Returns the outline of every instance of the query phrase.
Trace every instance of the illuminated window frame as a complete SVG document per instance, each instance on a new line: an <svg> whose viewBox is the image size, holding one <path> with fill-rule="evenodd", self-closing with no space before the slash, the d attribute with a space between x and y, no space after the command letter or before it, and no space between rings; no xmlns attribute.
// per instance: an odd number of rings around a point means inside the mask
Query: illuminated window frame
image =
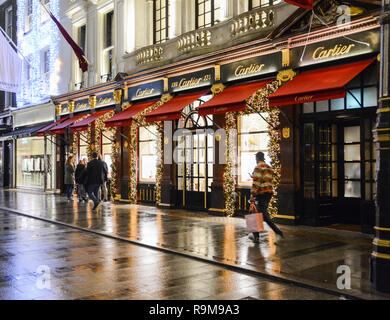
<svg viewBox="0 0 390 320"><path fill-rule="evenodd" d="M210 27L220 22L216 17L217 17L221 9L218 1L218 4L214 3L217 1L213 0L196 0L195 7L195 13L196 17L195 22L195 29L198 29ZM209 3L210 7L210 10L206 11L206 7ZM209 21L206 22L206 21L209 17ZM203 22L201 21L203 18Z"/></svg>
<svg viewBox="0 0 390 320"><path fill-rule="evenodd" d="M244 135L267 134L266 133L269 135L269 129L265 130L255 131L246 131L249 129L245 128L242 128L242 117L244 116L239 116L238 119L238 132L237 136L238 154L238 167L239 165L238 172L238 185L246 187L250 187L252 185L252 181L246 182L247 181L242 181L241 170L242 160L241 162L242 157L242 153L247 152L253 153L253 158L257 152L261 152L268 153L269 149L261 149L259 148L255 150L243 150L241 144L241 137ZM244 115L245 116L259 116L257 115L259 114L255 113L254 114Z"/></svg>
<svg viewBox="0 0 390 320"><path fill-rule="evenodd" d="M169 17L170 11L169 13L170 0L153 0L153 44L159 44L164 42L169 39ZM162 17L162 13L166 14Z"/></svg>

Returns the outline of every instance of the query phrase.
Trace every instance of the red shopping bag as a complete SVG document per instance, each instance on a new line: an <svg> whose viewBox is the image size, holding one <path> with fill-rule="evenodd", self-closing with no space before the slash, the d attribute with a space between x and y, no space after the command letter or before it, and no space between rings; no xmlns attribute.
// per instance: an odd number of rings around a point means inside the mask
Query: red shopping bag
<svg viewBox="0 0 390 320"><path fill-rule="evenodd" d="M263 214L258 212L256 206L252 203L250 206L248 215L245 215L247 230L249 233L256 232L264 231L263 218Z"/></svg>

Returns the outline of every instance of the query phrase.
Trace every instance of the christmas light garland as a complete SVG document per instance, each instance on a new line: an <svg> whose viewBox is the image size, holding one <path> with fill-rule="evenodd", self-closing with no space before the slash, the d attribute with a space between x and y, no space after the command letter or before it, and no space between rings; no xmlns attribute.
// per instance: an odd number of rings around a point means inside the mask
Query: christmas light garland
<svg viewBox="0 0 390 320"><path fill-rule="evenodd" d="M226 161L223 186L224 185L225 208L226 214L230 216L234 214L236 201L235 192L236 187L234 170L235 168L234 157L235 153L234 148L234 141L231 129L237 128L236 123L238 116L255 113L264 113L266 121L273 126L269 126L269 134L270 138L268 144L268 150L271 161L271 166L274 172L273 187L273 196L269 205L268 211L273 218L278 213L277 202L278 195L277 191L280 181L281 174L280 151L280 140L281 140L279 127L280 123L279 117L280 111L278 107L270 107L268 97L271 93L275 92L279 86L278 82L274 81L263 88L245 101L249 107L244 111L236 113L229 113L225 114L227 135Z"/></svg>
<svg viewBox="0 0 390 320"><path fill-rule="evenodd" d="M150 126L150 123L146 122L145 115L153 111L161 106L164 102L160 100L147 108L143 111L134 116L132 123L130 127L130 133L129 154L130 158L129 179L129 197L130 203L135 204L137 203L137 173L138 167L137 142L137 131L139 127L145 127ZM161 192L162 170L163 163L162 140L163 131L162 126L162 122L157 122L156 124L158 128L157 147L156 151L158 156L159 156L157 161L156 184L155 190L156 194L156 201L159 205L161 198Z"/></svg>

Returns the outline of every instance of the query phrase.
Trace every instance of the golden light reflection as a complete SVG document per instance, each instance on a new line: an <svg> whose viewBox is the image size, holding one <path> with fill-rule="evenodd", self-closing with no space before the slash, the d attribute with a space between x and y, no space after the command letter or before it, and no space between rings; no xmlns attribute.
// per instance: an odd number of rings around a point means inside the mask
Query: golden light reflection
<svg viewBox="0 0 390 320"><path fill-rule="evenodd" d="M89 205L87 212L87 218L88 228L91 228L92 227L93 213L91 208Z"/></svg>
<svg viewBox="0 0 390 320"><path fill-rule="evenodd" d="M110 206L111 209L112 221L113 232L116 234L118 233L118 214L115 206Z"/></svg>
<svg viewBox="0 0 390 320"><path fill-rule="evenodd" d="M224 241L223 248L224 248L223 252L224 256L223 257L227 260L235 262L237 258L237 250L235 240L235 225L233 224L227 224L225 225L224 236Z"/></svg>
<svg viewBox="0 0 390 320"><path fill-rule="evenodd" d="M138 236L138 210L136 206L131 206L130 209L130 218L129 222L130 234L130 238L132 238L136 240Z"/></svg>
<svg viewBox="0 0 390 320"><path fill-rule="evenodd" d="M157 215L156 223L157 225L158 242L160 244L162 244L164 241L163 230L162 221L162 217L161 215Z"/></svg>

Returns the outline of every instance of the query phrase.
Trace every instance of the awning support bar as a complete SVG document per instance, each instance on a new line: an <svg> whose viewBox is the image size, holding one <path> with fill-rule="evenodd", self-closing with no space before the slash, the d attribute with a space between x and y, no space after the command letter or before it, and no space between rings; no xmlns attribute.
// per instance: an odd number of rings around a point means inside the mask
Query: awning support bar
<svg viewBox="0 0 390 320"><path fill-rule="evenodd" d="M362 106L362 104L355 96L349 89L346 89L346 90L354 99L360 106L361 108Z"/></svg>

